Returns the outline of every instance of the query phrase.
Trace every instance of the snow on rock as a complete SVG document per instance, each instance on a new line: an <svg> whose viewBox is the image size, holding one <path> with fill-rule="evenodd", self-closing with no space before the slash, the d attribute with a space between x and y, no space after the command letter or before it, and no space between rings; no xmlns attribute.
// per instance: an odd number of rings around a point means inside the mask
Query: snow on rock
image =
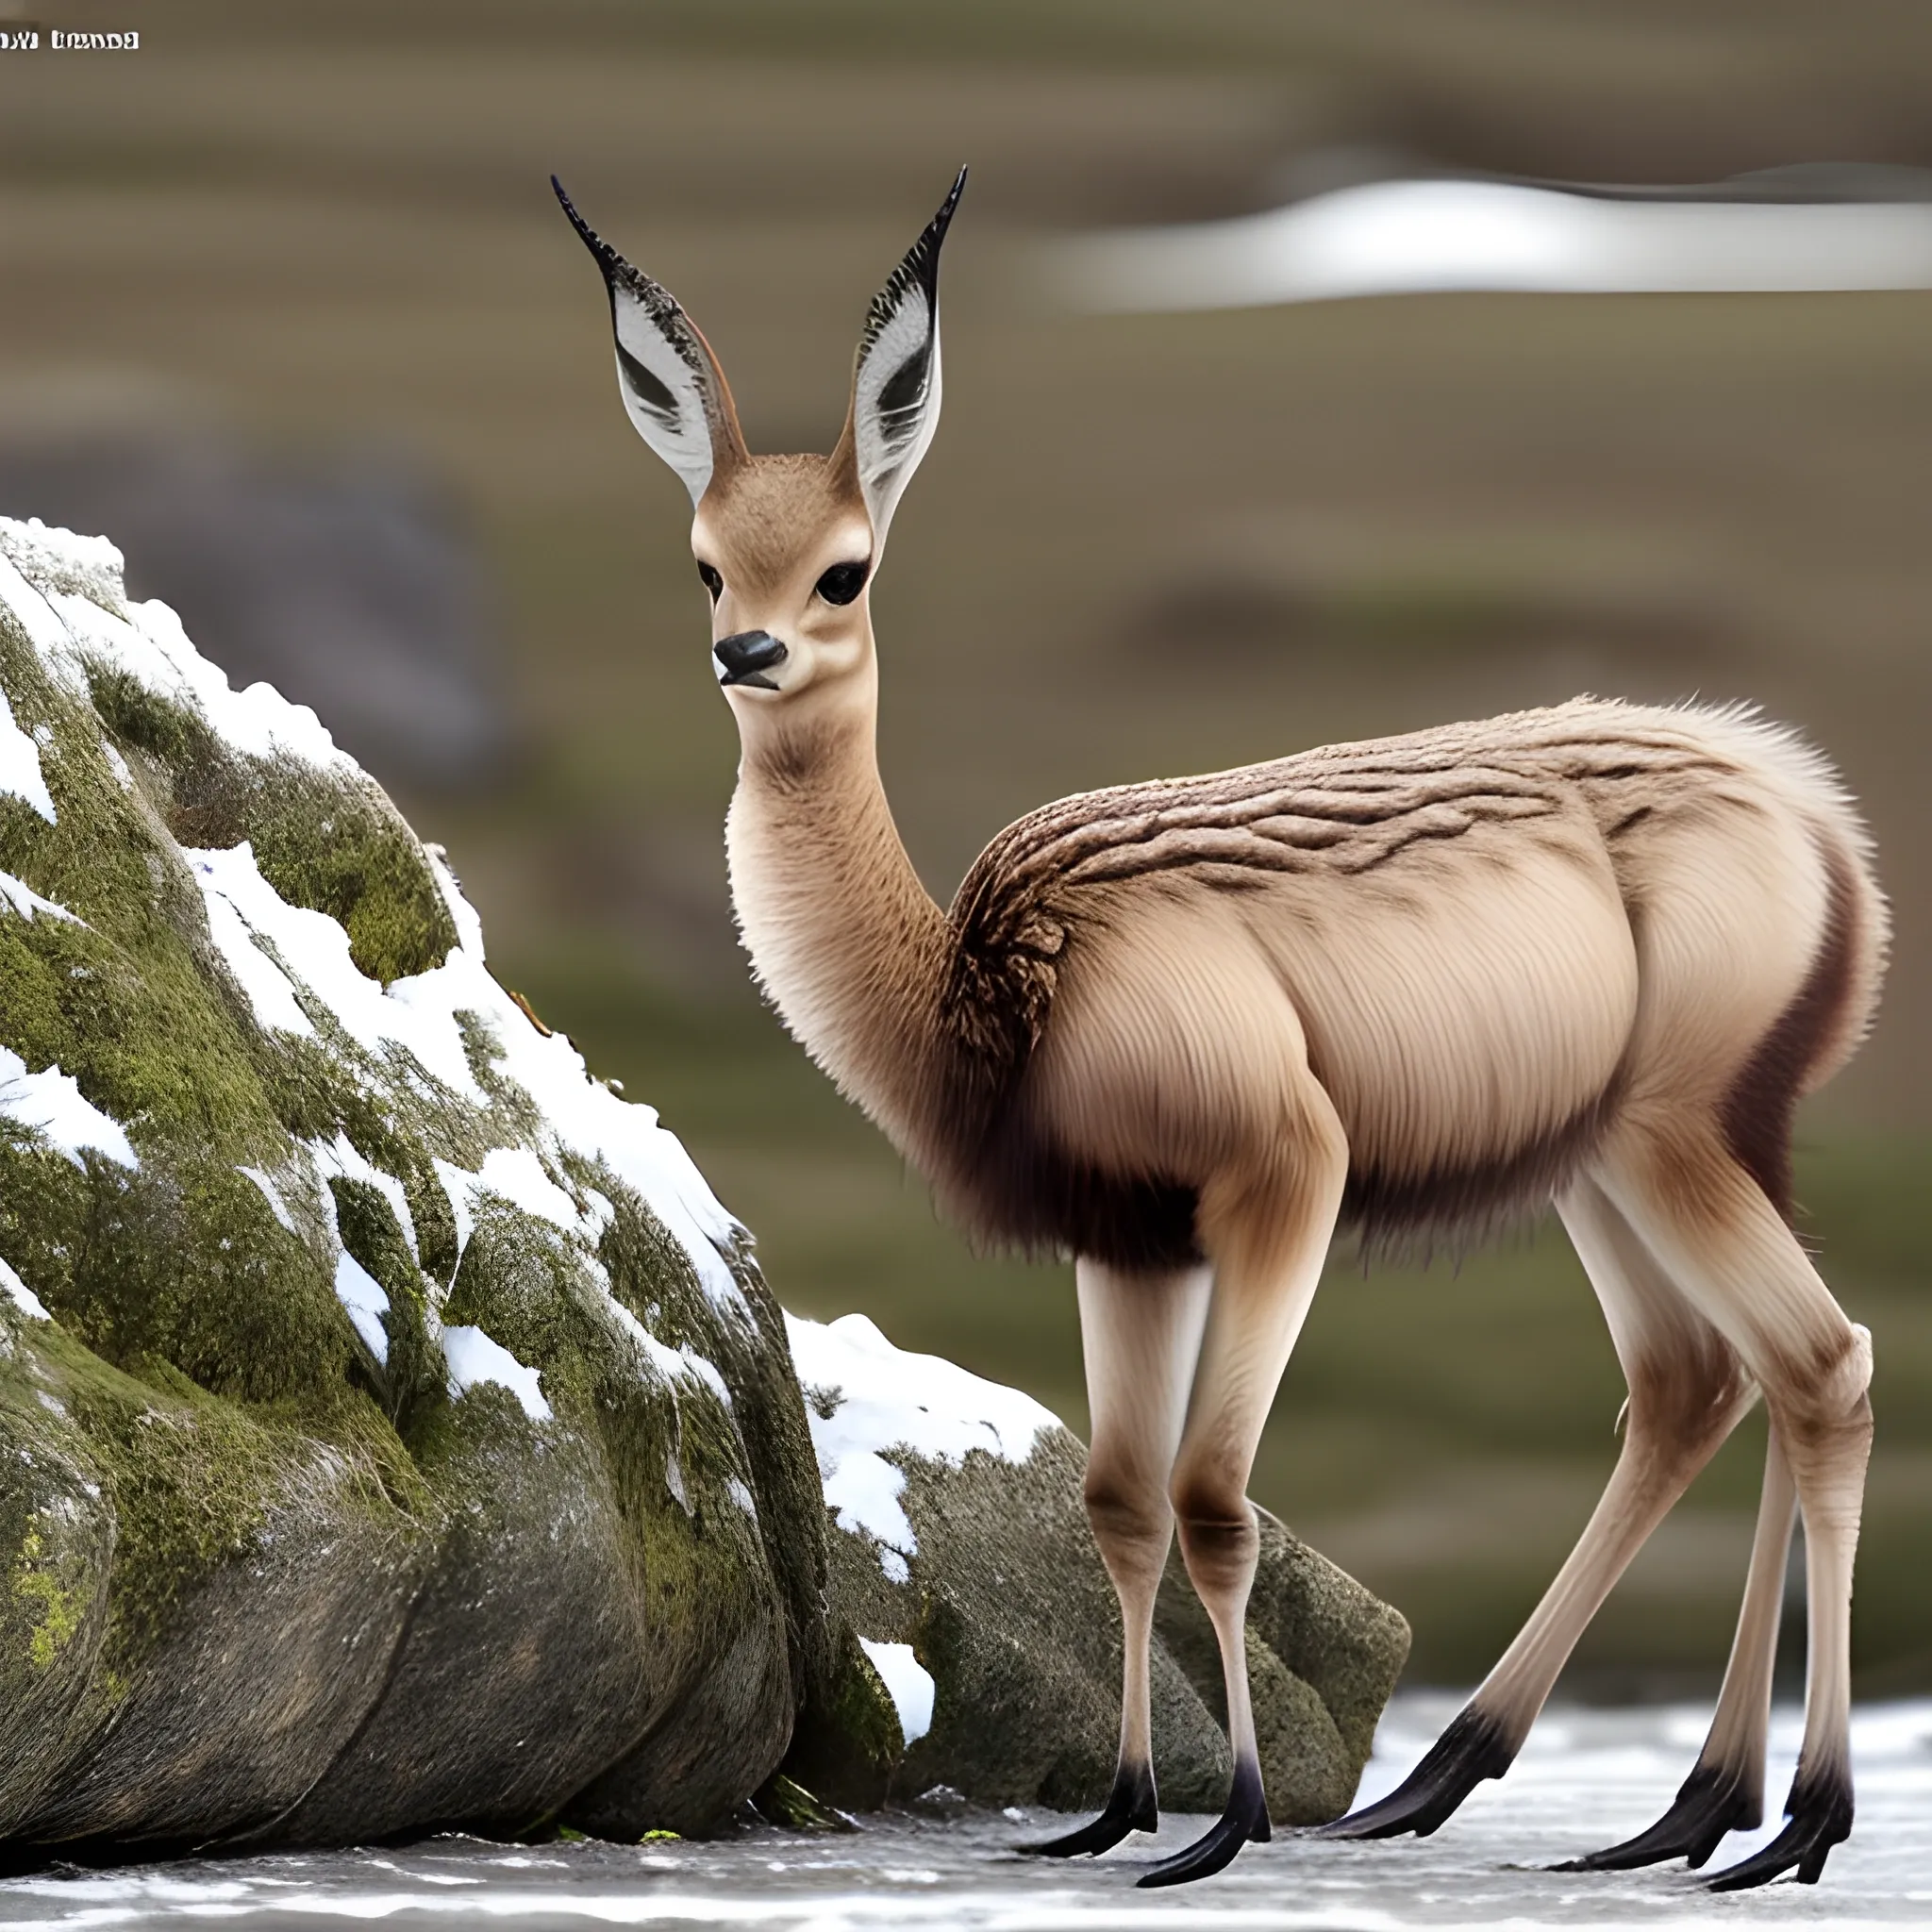
<svg viewBox="0 0 1932 1932"><path fill-rule="evenodd" d="M373 1055L398 1048L441 1086L477 1104L487 1099L471 1068L458 1015L474 1015L491 1024L497 1045L496 1070L525 1091L543 1120L541 1134L553 1159L569 1153L604 1165L639 1193L685 1248L707 1292L719 1304L741 1310L741 1297L724 1255L743 1237L675 1138L658 1125L654 1109L625 1100L589 1074L581 1056L563 1034L541 1034L487 970L479 924L447 867L432 855L432 867L459 935L459 943L438 968L382 986L354 965L347 932L327 915L288 905L263 874L246 841L227 851L186 851L208 910L211 933L263 1028L312 1036L318 1011ZM601 1195L582 1208L531 1148L490 1149L479 1171L437 1163L465 1245L478 1190L499 1195L564 1230L594 1241L610 1211Z"/></svg>
<svg viewBox="0 0 1932 1932"><path fill-rule="evenodd" d="M930 1731L935 1700L935 1680L918 1661L910 1643L879 1641L859 1638L858 1642L885 1685L898 1713L905 1744L908 1748Z"/></svg>
<svg viewBox="0 0 1932 1932"><path fill-rule="evenodd" d="M25 521L7 520L7 555L0 555L0 600L17 604L19 591L31 602L42 600L41 592L24 573L59 581L64 589L83 584L103 608L113 609L124 608L124 557L115 544L106 537L83 535L30 518ZM40 615L30 608L21 614L39 649L45 635L58 635L58 627L42 601ZM36 627L52 624L51 633Z"/></svg>
<svg viewBox="0 0 1932 1932"><path fill-rule="evenodd" d="M357 1332L379 1363L388 1363L388 1339L383 1318L390 1307L388 1293L345 1249L337 1256L334 1282L336 1292Z"/></svg>
<svg viewBox="0 0 1932 1932"><path fill-rule="evenodd" d="M406 981L387 990L354 965L348 933L329 915L288 904L263 875L246 841L227 851L183 849L204 896L212 935L264 1028L310 1035L316 1030L297 993L306 991L358 1045L378 1058L389 1045L400 1047L444 1086L477 1103L486 1099L470 1070L454 1013L394 996Z"/></svg>
<svg viewBox="0 0 1932 1932"><path fill-rule="evenodd" d="M440 1158L434 1164L457 1223L458 1251L467 1247L474 1226L479 1195L494 1194L569 1233L581 1232L587 1216L565 1191L550 1178L534 1151L526 1148L492 1148L487 1153L480 1170L473 1172Z"/></svg>
<svg viewBox="0 0 1932 1932"><path fill-rule="evenodd" d="M250 1180L263 1195L278 1224L286 1230L292 1233L297 1231L295 1222L274 1177L262 1168L239 1164L235 1170Z"/></svg>
<svg viewBox="0 0 1932 1932"><path fill-rule="evenodd" d="M707 1293L719 1305L741 1311L743 1301L725 1257L744 1236L741 1227L717 1200L678 1140L659 1125L654 1108L625 1101L589 1074L581 1056L563 1033L542 1034L487 971L479 926L446 865L431 853L431 862L462 938L441 967L391 985L390 1001L441 1020L460 1045L454 1015L470 1011L491 1024L498 1044L497 1071L525 1091L541 1114L551 1151L602 1164L642 1197L689 1255ZM568 1224L555 1200L543 1216L584 1232L583 1212L573 1205ZM510 1187L527 1186L531 1171L519 1175L503 1168ZM486 1173L479 1177L490 1191L504 1192L503 1185Z"/></svg>
<svg viewBox="0 0 1932 1932"><path fill-rule="evenodd" d="M71 663L84 657L125 673L146 690L197 710L223 742L246 756L267 759L289 755L322 769L350 770L354 763L336 744L310 708L291 703L271 685L260 681L237 692L219 668L196 653L174 609L157 600L129 606L125 619L102 608L94 599L73 592L57 592L46 600L74 641L65 656Z"/></svg>
<svg viewBox="0 0 1932 1932"><path fill-rule="evenodd" d="M51 1319L46 1308L17 1274L4 1259L0 1259L0 1290L27 1316L43 1321Z"/></svg>
<svg viewBox="0 0 1932 1932"><path fill-rule="evenodd" d="M58 823L57 812L42 774L38 743L16 724L9 702L4 692L0 692L0 792L18 796L50 824Z"/></svg>
<svg viewBox="0 0 1932 1932"><path fill-rule="evenodd" d="M265 878L246 842L227 851L187 851L208 914L211 934L264 1029L314 1035L304 995L372 1054L398 1047L441 1085L476 1103L486 1100L469 1065L459 1014L475 1014L491 1023L500 1048L497 1070L525 1089L541 1112L553 1158L568 1152L605 1165L635 1189L685 1248L707 1292L720 1304L741 1308L741 1296L723 1252L742 1237L738 1224L718 1203L680 1143L658 1124L654 1109L624 1100L589 1074L580 1054L562 1034L542 1035L490 974L482 955L480 926L444 865L435 869L463 941L438 968L382 986L355 967L343 927L324 914L287 905ZM475 1172L442 1160L436 1164L466 1246L478 1191L497 1194L566 1231L593 1241L608 1219L609 1204L599 1194L581 1208L530 1148L496 1148ZM412 1241L397 1183L380 1175Z"/></svg>
<svg viewBox="0 0 1932 1932"><path fill-rule="evenodd" d="M428 1085L478 1107L490 1104L472 1066L463 1021L482 1020L494 1037L496 1074L525 1090L540 1119L536 1147L489 1147L475 1169L436 1161L465 1246L480 1194L498 1196L593 1249L614 1210L604 1193L567 1184L566 1157L603 1166L641 1196L688 1254L706 1294L720 1307L742 1316L745 1307L728 1258L745 1239L678 1142L645 1107L626 1102L591 1074L566 1037L541 1032L487 972L481 925L438 847L424 852L459 941L439 966L382 985L357 967L345 928L325 913L289 903L263 874L250 841L224 849L183 849L217 949L265 1032L312 1040L335 1028L377 1061L413 1063ZM291 704L265 683L240 691L190 643L175 614L160 603L127 605L120 591L120 554L107 542L33 524L7 525L9 547L41 579L38 589L8 556L0 553L0 591L46 668L75 695L105 668L200 716L224 746L245 758L304 765L354 781L361 776L308 708ZM0 1108L47 1133L73 1159L88 1145L131 1167L136 1159L120 1125L89 1105L58 1068L37 1075L0 1060ZM36 739L21 729L0 692L0 786L55 822ZM372 1167L341 1135L305 1146L311 1178L347 1177L375 1185L389 1200L413 1252L418 1241L399 1180ZM379 1288L352 1263L337 1282L365 1341L376 1333ZM0 874L0 905L26 916L75 917L10 874ZM659 1372L724 1384L708 1359L648 1341ZM279 1185L263 1167L243 1167L285 1225L293 1226ZM125 760L105 737L101 746L118 785L131 783Z"/></svg>
<svg viewBox="0 0 1932 1932"><path fill-rule="evenodd" d="M493 1382L511 1391L532 1422L552 1421L553 1411L541 1391L539 1371L525 1365L477 1325L453 1325L442 1330L443 1350L451 1396L457 1398L479 1382Z"/></svg>
<svg viewBox="0 0 1932 1932"><path fill-rule="evenodd" d="M35 892L22 881L4 872L0 872L0 905L10 906L15 912L29 920L37 914L71 923L80 924L75 915L65 908ZM4 693L0 693L0 704L5 704Z"/></svg>
<svg viewBox="0 0 1932 1932"><path fill-rule="evenodd" d="M398 1179L374 1167L339 1129L332 1142L311 1140L304 1143L319 1174L324 1178L336 1177L358 1181L375 1187L388 1201L413 1257L421 1258L416 1230L404 1188ZM271 1206L275 1206L275 1195L270 1194Z"/></svg>
<svg viewBox="0 0 1932 1932"><path fill-rule="evenodd" d="M958 1466L975 1449L1015 1463L1027 1459L1041 1430L1058 1427L1058 1418L1025 1393L993 1383L941 1358L898 1350L864 1315L849 1314L825 1325L787 1313L786 1323L827 1503L841 1527L876 1540L888 1577L903 1582L908 1574L904 1558L917 1553L917 1539L900 1503L906 1477L884 1453L898 1449Z"/></svg>
<svg viewBox="0 0 1932 1932"><path fill-rule="evenodd" d="M567 1155L602 1165L635 1190L683 1247L712 1303L741 1316L745 1307L727 1257L745 1237L651 1108L626 1102L591 1074L567 1037L542 1034L488 973L481 927L439 847L425 853L459 940L440 966L382 985L356 966L347 931L328 914L286 902L245 841L226 849L183 848L219 952L264 1031L308 1039L334 1027L378 1061L404 1055L429 1083L475 1106L490 1102L471 1065L461 1016L483 1020L495 1037L497 1073L525 1090L540 1116L539 1147L490 1147L475 1170L438 1160L462 1246L468 1243L479 1193L499 1196L592 1248L613 1212L603 1193L566 1188L560 1163ZM225 746L246 758L292 760L353 779L360 775L308 708L290 704L266 683L238 692L191 644L174 612L158 602L127 606L118 597L119 555L110 544L34 525L8 526L10 541L57 580L83 579L90 591L37 589L0 554L0 591L49 670L75 693L104 667L201 716ZM39 1076L0 1064L0 1108L42 1128L74 1158L88 1145L133 1166L134 1155L118 1124L90 1107L58 1068ZM389 1200L413 1252L418 1240L400 1182L364 1160L341 1133L305 1148L313 1178L347 1177L375 1185ZM0 791L11 791L54 820L35 739L20 729L0 692ZM380 1356L383 1291L350 1257L340 1257L336 1286L360 1334ZM661 1374L699 1377L720 1391L724 1380L703 1356L666 1347L613 1303ZM74 917L8 874L0 874L0 904L29 916ZM265 1169L245 1171L287 1226L289 1207ZM104 738L117 783L126 763Z"/></svg>
<svg viewBox="0 0 1932 1932"><path fill-rule="evenodd" d="M461 1016L483 1021L495 1037L497 1074L525 1090L541 1119L538 1148L491 1148L476 1171L440 1163L465 1240L479 1186L592 1245L608 1221L611 1206L600 1193L580 1200L562 1184L565 1156L603 1165L635 1191L684 1248L708 1298L739 1317L746 1310L728 1258L745 1239L675 1137L659 1125L653 1108L626 1102L594 1078L566 1036L541 1033L487 971L481 924L438 847L423 851L459 941L439 966L383 985L356 966L347 932L328 914L288 903L263 874L248 841L225 849L181 849L202 896L212 939L263 1030L308 1039L335 1027L379 1062L406 1055L430 1082L475 1106L490 1103L471 1066ZM236 692L221 671L196 652L174 612L159 603L126 605L120 594L121 557L111 544L34 524L6 525L9 546L50 583L80 582L81 589L38 589L0 553L0 600L11 608L46 668L75 695L87 693L89 673L108 669L199 715L225 746L243 758L308 766L345 782L367 782L308 708L291 704L266 683ZM52 819L35 741L19 729L0 694L0 790L14 790ZM9 885L4 903L60 916L53 904ZM358 1172L389 1193L413 1246L414 1235L392 1177L374 1175ZM318 1155L318 1172L348 1172Z"/></svg>
<svg viewBox="0 0 1932 1932"><path fill-rule="evenodd" d="M0 1115L15 1120L42 1136L77 1167L84 1167L83 1151L92 1150L125 1168L138 1169L141 1164L122 1125L85 1099L74 1078L61 1073L58 1063L40 1073L30 1073L20 1056L0 1044Z"/></svg>

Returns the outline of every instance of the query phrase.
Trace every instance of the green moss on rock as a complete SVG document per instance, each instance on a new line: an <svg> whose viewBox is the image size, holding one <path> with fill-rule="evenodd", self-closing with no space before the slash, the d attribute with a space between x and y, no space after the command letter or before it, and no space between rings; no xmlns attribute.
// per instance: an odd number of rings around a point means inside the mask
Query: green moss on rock
<svg viewBox="0 0 1932 1932"><path fill-rule="evenodd" d="M29 1521L10 1582L12 1595L27 1604L34 1620L26 1643L26 1658L37 1671L50 1670L80 1628L87 1599L60 1572L72 1566L61 1563L42 1534L47 1525L42 1513Z"/></svg>
<svg viewBox="0 0 1932 1932"><path fill-rule="evenodd" d="M55 1318L32 1321L0 1294L0 1465L28 1473L0 1504L0 1836L42 1844L219 1836L348 1840L449 1823L508 1831L572 1800L608 1836L716 1823L775 1769L822 1637L823 1540L808 1443L776 1307L714 1204L699 1204L726 1254L695 1256L644 1196L543 1112L517 1070L541 1045L548 1091L602 1100L563 1041L541 1038L459 942L460 900L380 789L271 698L240 716L154 611L128 610L103 550L0 520L0 552L51 600L65 643L0 569L0 690L35 747L57 817L0 793L0 868L75 916L23 916L0 899L0 1041L38 1076L57 1067L125 1133L133 1164L0 1110L0 1254ZM365 980L359 1033L309 978L299 923L256 964L188 855L247 844L280 905L335 920ZM613 1102L600 1124L652 1172L650 1117ZM452 1379L441 1338L456 1326L481 1329L467 1387ZM305 1022L266 1024L257 1002L273 965ZM425 979L468 974L462 1007L423 1022ZM406 1042L431 1023L440 1032L436 1076ZM397 998L391 1038L366 1033L382 989ZM511 1154L508 1194L467 1178Z"/></svg>
<svg viewBox="0 0 1932 1932"><path fill-rule="evenodd" d="M431 969L458 943L454 922L414 837L379 789L360 774L293 773L230 749L192 707L159 695L119 668L95 662L87 676L95 710L124 752L142 761L172 836L185 847L224 849L249 841L263 874L289 904L325 913L344 926L358 968L384 983Z"/></svg>

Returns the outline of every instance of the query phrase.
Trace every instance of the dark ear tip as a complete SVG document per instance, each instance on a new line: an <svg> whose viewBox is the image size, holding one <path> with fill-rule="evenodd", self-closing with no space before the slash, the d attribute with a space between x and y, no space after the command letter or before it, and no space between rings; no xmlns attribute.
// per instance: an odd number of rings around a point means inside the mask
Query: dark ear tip
<svg viewBox="0 0 1932 1932"><path fill-rule="evenodd" d="M607 275L612 272L617 258L614 252L591 227L578 211L558 176L553 174L550 177L551 185L559 204L582 241L606 270Z"/></svg>
<svg viewBox="0 0 1932 1932"><path fill-rule="evenodd" d="M969 174L968 166L962 165L949 192L928 228L928 233L935 244L942 239L962 196Z"/></svg>
<svg viewBox="0 0 1932 1932"><path fill-rule="evenodd" d="M962 165L948 194L909 252L901 273L913 274L925 289L929 299L936 297L938 260L940 252L963 192L970 170Z"/></svg>

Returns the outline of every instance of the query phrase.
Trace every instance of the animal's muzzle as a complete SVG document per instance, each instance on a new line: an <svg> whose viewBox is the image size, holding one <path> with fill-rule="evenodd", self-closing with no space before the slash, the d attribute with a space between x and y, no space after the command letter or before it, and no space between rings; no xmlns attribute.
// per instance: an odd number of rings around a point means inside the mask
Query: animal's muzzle
<svg viewBox="0 0 1932 1932"><path fill-rule="evenodd" d="M713 643L713 655L721 686L744 685L774 691L779 687L765 674L785 660L789 651L784 643L761 629L732 635Z"/></svg>

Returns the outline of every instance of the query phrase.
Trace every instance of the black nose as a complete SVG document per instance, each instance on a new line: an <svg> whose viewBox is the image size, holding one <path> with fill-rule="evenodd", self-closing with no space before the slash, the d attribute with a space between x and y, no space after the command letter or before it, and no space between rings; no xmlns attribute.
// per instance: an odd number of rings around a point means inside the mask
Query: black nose
<svg viewBox="0 0 1932 1932"><path fill-rule="evenodd" d="M746 685L776 691L777 685L763 674L785 660L788 646L761 629L729 636L714 643L713 650L721 685Z"/></svg>

